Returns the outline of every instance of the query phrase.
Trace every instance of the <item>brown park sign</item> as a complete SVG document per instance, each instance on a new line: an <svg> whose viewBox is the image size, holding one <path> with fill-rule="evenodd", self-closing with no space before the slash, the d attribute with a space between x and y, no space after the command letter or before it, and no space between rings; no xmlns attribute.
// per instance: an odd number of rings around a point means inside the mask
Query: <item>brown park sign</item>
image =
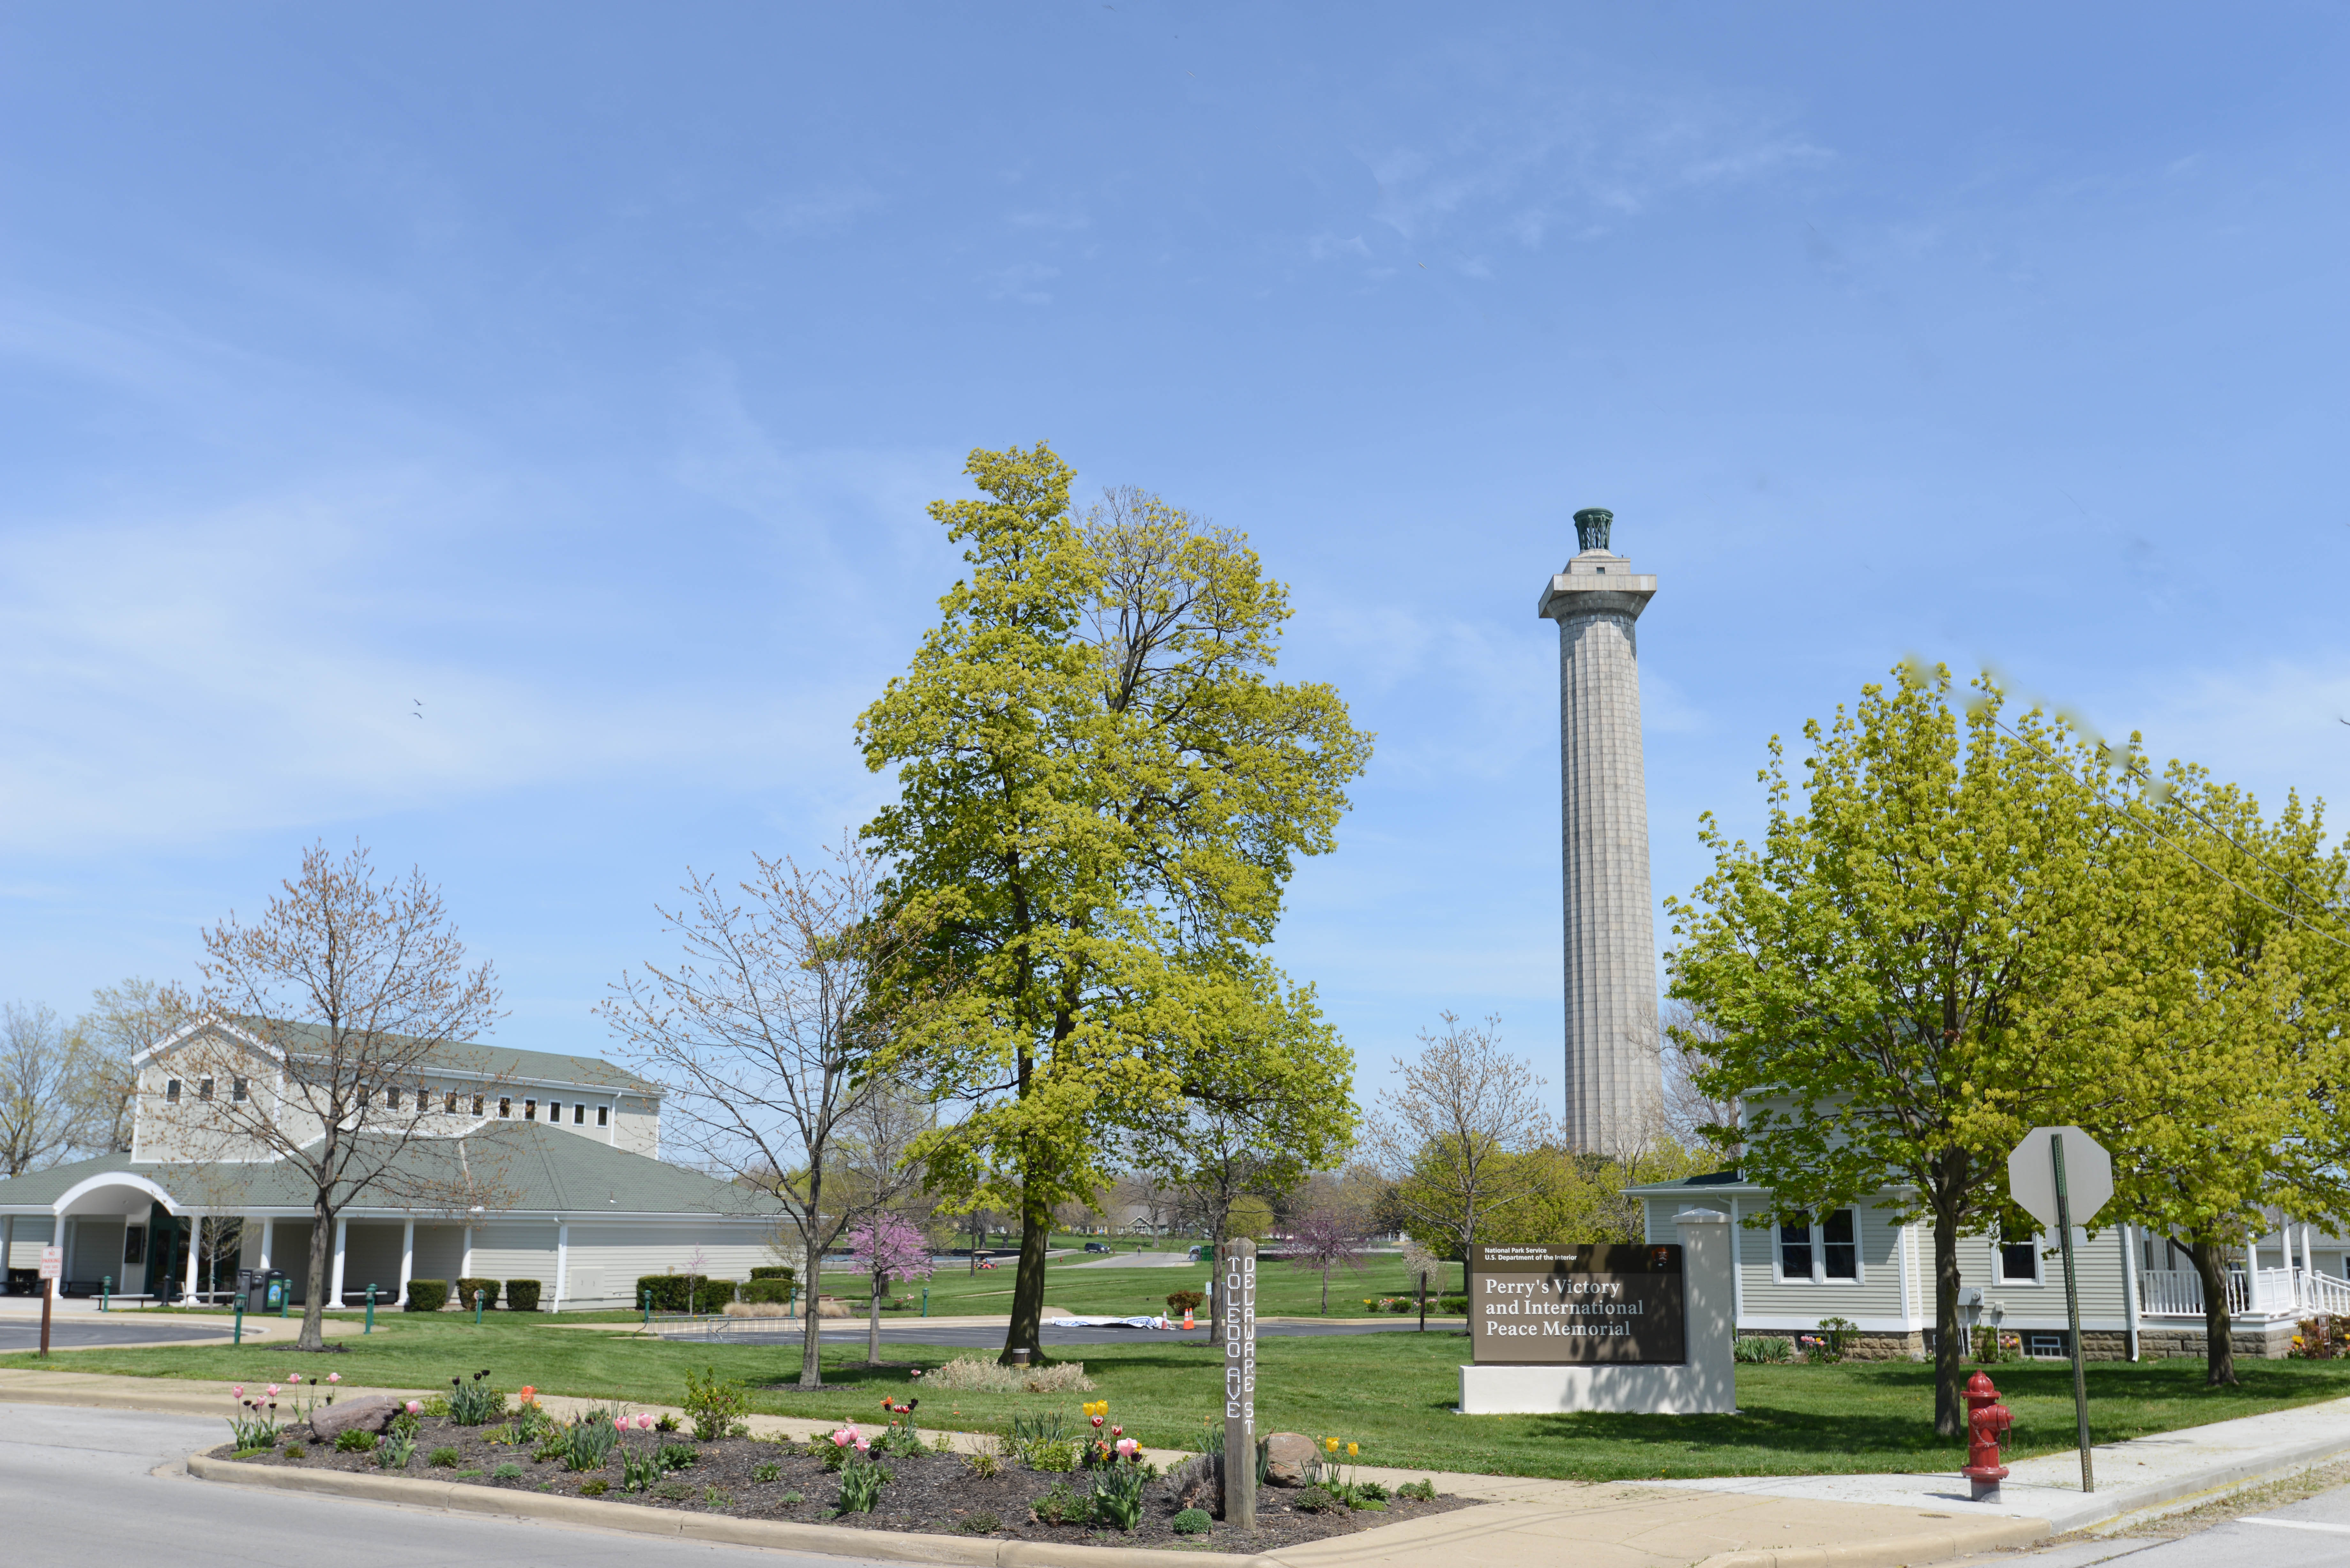
<svg viewBox="0 0 2350 1568"><path fill-rule="evenodd" d="M1679 1244L1581 1244L1471 1247L1468 1272L1472 1362L1565 1365L1682 1365L1686 1360L1682 1250Z"/></svg>

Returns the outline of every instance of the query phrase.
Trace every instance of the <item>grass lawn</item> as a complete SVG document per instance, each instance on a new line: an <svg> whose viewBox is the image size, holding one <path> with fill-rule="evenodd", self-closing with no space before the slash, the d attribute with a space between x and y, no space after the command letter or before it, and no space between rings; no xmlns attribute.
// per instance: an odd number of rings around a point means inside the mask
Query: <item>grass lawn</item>
<svg viewBox="0 0 2350 1568"><path fill-rule="evenodd" d="M1604 1480L1675 1476L1954 1469L1963 1447L1931 1435L1931 1368L1910 1363L1739 1366L1740 1416L1685 1417L1596 1415L1461 1417L1451 1413L1465 1339L1436 1333L1260 1341L1260 1427L1361 1441L1365 1462L1406 1468ZM685 1370L711 1366L753 1385L754 1409L828 1418L873 1417L881 1393L909 1394L905 1365L933 1368L963 1351L885 1345L896 1369L864 1369L861 1342L827 1346L826 1381L869 1385L870 1392L799 1396L767 1386L796 1376L797 1347L680 1345L548 1325L547 1321L493 1313L479 1329L457 1314L414 1317L393 1314L329 1362L258 1347L67 1351L46 1364L57 1369L210 1380L224 1385L336 1369L353 1384L431 1387L486 1366L503 1389L529 1383L551 1393L673 1405L682 1397ZM2199 1359L2091 1366L2088 1374L2095 1438L2106 1442L2350 1394L2350 1362L2239 1362L2240 1389L2204 1391ZM1116 1421L1151 1446L1191 1447L1219 1402L1221 1358L1204 1348L1166 1339L1084 1348L1083 1357ZM2069 1449L2074 1442L2069 1369L2062 1364L2009 1364L1991 1369L2016 1422L2011 1458ZM1082 1396L934 1394L922 1400L926 1425L965 1430L1004 1430L1013 1414L1059 1411L1076 1428ZM0 1366L39 1366L36 1356L14 1354Z"/></svg>
<svg viewBox="0 0 2350 1568"><path fill-rule="evenodd" d="M1045 1304L1087 1315L1135 1315L1166 1311L1166 1296L1178 1290L1203 1290L1211 1271L1207 1263L1173 1267L1071 1267L1060 1261L1047 1267ZM972 1275L964 1268L944 1264L928 1283L931 1314L1003 1314L1009 1312L1014 1286L1011 1262ZM1329 1283L1329 1316L1358 1318L1373 1315L1364 1300L1415 1293L1416 1288L1398 1258L1370 1259L1360 1272L1334 1268ZM1320 1273L1274 1263L1259 1271L1258 1311L1264 1316L1312 1316L1321 1314ZM847 1273L827 1273L824 1293L862 1303L866 1298L863 1280ZM920 1299L925 1282L891 1284L890 1293ZM1430 1289L1431 1313L1440 1291L1432 1280Z"/></svg>

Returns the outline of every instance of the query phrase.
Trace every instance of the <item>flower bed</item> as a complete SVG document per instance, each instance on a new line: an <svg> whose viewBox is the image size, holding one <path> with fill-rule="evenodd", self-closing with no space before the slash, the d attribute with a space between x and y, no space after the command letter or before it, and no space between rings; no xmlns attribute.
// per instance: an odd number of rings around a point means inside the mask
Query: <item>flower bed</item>
<svg viewBox="0 0 2350 1568"><path fill-rule="evenodd" d="M916 1399L894 1402L879 1425L847 1425L804 1444L725 1434L740 1428L717 1384L696 1391L712 1408L689 1417L700 1429L615 1408L564 1422L542 1412L525 1392L518 1406L501 1398L490 1421L468 1425L445 1413L446 1401L407 1405L381 1435L354 1432L323 1443L300 1424L277 1431L266 1449L255 1445L249 1426L212 1457L276 1468L388 1474L735 1517L894 1531L1159 1547L1182 1541L1220 1550L1263 1551L1463 1506L1456 1498L1366 1495L1380 1488L1259 1488L1257 1528L1244 1532L1185 1504L1214 1506L1197 1476L1159 1476L1115 1426L1102 1431L1105 1403L1087 1407L1075 1435L1065 1435L1057 1417L1026 1423L988 1454L954 1453L914 1426Z"/></svg>

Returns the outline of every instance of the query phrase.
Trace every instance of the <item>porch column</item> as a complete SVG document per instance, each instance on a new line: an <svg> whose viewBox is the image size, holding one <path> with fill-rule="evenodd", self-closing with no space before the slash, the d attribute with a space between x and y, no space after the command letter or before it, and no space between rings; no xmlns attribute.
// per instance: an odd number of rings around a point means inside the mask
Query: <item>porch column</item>
<svg viewBox="0 0 2350 1568"><path fill-rule="evenodd" d="M5 1291L5 1274L13 1256L15 1215L0 1216L0 1291Z"/></svg>
<svg viewBox="0 0 2350 1568"><path fill-rule="evenodd" d="M405 1309L413 1267L415 1222L411 1217L404 1222L401 1258L400 1268L397 1304Z"/></svg>
<svg viewBox="0 0 2350 1568"><path fill-rule="evenodd" d="M561 1311L567 1276L568 1223L558 1221L557 1225L556 1277L553 1285L551 1311Z"/></svg>
<svg viewBox="0 0 2350 1568"><path fill-rule="evenodd" d="M348 1219L338 1217L334 1232L331 1276L327 1304L333 1307L341 1307L344 1293Z"/></svg>
<svg viewBox="0 0 2350 1568"><path fill-rule="evenodd" d="M201 1286L200 1262L203 1232L203 1213L192 1210L187 1216L190 1241L183 1300L192 1300Z"/></svg>
<svg viewBox="0 0 2350 1568"><path fill-rule="evenodd" d="M266 1218L262 1220L260 1255L256 1267L265 1272L273 1266L272 1260L274 1249L274 1219Z"/></svg>
<svg viewBox="0 0 2350 1568"><path fill-rule="evenodd" d="M2138 1257L2131 1225L2124 1224L2116 1228L2119 1240L2123 1274L2126 1349L2127 1359L2133 1363L2138 1361L2140 1350L2139 1334L2141 1306L2137 1264Z"/></svg>
<svg viewBox="0 0 2350 1568"><path fill-rule="evenodd" d="M462 1278L473 1277L474 1262L473 1227L469 1223L464 1229L461 1263L459 1273ZM460 1303L469 1306L471 1303ZM456 1285L452 1282L453 1290Z"/></svg>

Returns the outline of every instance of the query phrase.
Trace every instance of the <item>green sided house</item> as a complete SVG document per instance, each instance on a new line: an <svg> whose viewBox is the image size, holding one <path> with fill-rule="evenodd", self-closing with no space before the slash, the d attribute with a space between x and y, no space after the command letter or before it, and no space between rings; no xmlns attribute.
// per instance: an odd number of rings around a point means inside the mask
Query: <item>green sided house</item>
<svg viewBox="0 0 2350 1568"><path fill-rule="evenodd" d="M1674 1215L1688 1208L1712 1209L1730 1217L1735 1253L1733 1309L1738 1334L1789 1337L1819 1332L1823 1319L1838 1316L1858 1326L1846 1345L1866 1358L1922 1355L1932 1345L1936 1321L1931 1226L1895 1223L1896 1196L1826 1213L1774 1214L1772 1190L1726 1171L1626 1189L1642 1201L1648 1241L1675 1241ZM2095 1360L2204 1354L2201 1282L2181 1245L2138 1227L2124 1225L2073 1235L2084 1355ZM2283 1357L2301 1318L2350 1313L2350 1241L2272 1215L2269 1232L2248 1241L2226 1279L2236 1354ZM2069 1331L2062 1269L2053 1235L1960 1237L1958 1247L1961 1324L2017 1337L2025 1355L2070 1355Z"/></svg>
<svg viewBox="0 0 2350 1568"><path fill-rule="evenodd" d="M328 1303L405 1303L411 1279L537 1280L542 1310L633 1307L639 1276L673 1272L741 1280L766 1262L781 1210L769 1197L660 1159L660 1087L598 1058L463 1044L409 1058L400 1084L375 1089L347 1131L386 1166L387 1178L346 1206L331 1235ZM239 1131L256 1114L298 1118L300 1097L286 1086L304 1071L304 1033L273 1028L270 1043L232 1023L210 1022L183 1028L141 1054L131 1149L0 1181L0 1251L10 1292L31 1293L43 1249L62 1248L63 1292L168 1301L224 1295L241 1269L279 1269L300 1303L307 1291L313 1197L297 1167Z"/></svg>

